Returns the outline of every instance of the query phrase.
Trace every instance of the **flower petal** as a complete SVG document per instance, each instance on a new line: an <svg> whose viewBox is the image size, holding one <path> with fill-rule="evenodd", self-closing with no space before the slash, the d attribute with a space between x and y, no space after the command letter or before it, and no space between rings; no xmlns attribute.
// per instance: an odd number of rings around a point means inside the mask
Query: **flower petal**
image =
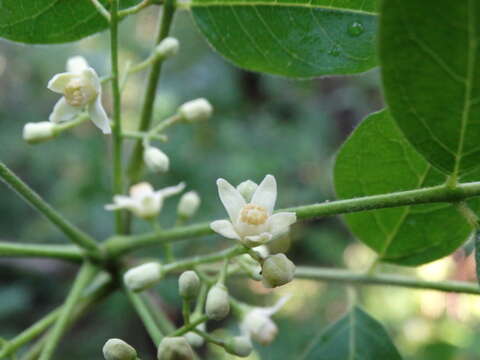
<svg viewBox="0 0 480 360"><path fill-rule="evenodd" d="M283 296L278 300L276 304L270 307L257 308L260 311L266 316L270 317L281 309L291 297L293 295L290 294Z"/></svg>
<svg viewBox="0 0 480 360"><path fill-rule="evenodd" d="M113 197L114 203L115 204L109 204L105 205L105 209L110 211L122 209L128 209L132 208L135 204L133 200L129 197L122 195L117 195Z"/></svg>
<svg viewBox="0 0 480 360"><path fill-rule="evenodd" d="M82 110L81 108L72 106L67 103L63 96L55 105L53 110L49 117L49 120L54 123L58 123L73 120L73 118L79 114Z"/></svg>
<svg viewBox="0 0 480 360"><path fill-rule="evenodd" d="M88 63L84 57L80 56L73 56L75 57L70 57L67 62L67 71L70 72L76 73L80 73L85 69L89 67Z"/></svg>
<svg viewBox="0 0 480 360"><path fill-rule="evenodd" d="M211 223L210 224L210 228L217 233L227 238L231 239L240 240L239 236L236 232L231 222L227 220L218 220Z"/></svg>
<svg viewBox="0 0 480 360"><path fill-rule="evenodd" d="M272 239L272 234L265 232L258 235L245 236L242 240L242 241L246 247L247 246L253 248L257 247L264 244L268 242Z"/></svg>
<svg viewBox="0 0 480 360"><path fill-rule="evenodd" d="M47 87L49 89L55 92L63 94L65 88L69 81L78 76L78 75L66 72L65 73L61 73L54 75L52 79L48 82Z"/></svg>
<svg viewBox="0 0 480 360"><path fill-rule="evenodd" d="M295 213L291 212L280 212L273 215L269 217L269 221L270 231L274 236L285 232L289 229L290 225L294 224L297 219Z"/></svg>
<svg viewBox="0 0 480 360"><path fill-rule="evenodd" d="M252 198L251 203L262 206L266 208L268 213L272 215L275 204L277 195L277 186L276 182L275 177L271 175L267 175L260 184L254 194Z"/></svg>
<svg viewBox="0 0 480 360"><path fill-rule="evenodd" d="M93 103L88 106L88 110L90 118L95 125L102 130L103 134L110 134L111 132L110 121L102 105L100 96L97 96L97 99Z"/></svg>
<svg viewBox="0 0 480 360"><path fill-rule="evenodd" d="M164 188L160 190L156 191L156 194L161 196L164 198L172 196L177 194L184 190L185 186L186 186L184 182L182 182L177 185L169 187Z"/></svg>
<svg viewBox="0 0 480 360"><path fill-rule="evenodd" d="M88 80L99 94L99 98L100 97L101 87L100 81L98 76L96 72L93 68L90 67L86 67L88 68L83 69L80 74L83 78Z"/></svg>
<svg viewBox="0 0 480 360"><path fill-rule="evenodd" d="M153 196L154 192L152 185L146 182L140 182L130 187L129 192L131 198L135 199L135 201L137 201L142 198L147 196Z"/></svg>
<svg viewBox="0 0 480 360"><path fill-rule="evenodd" d="M240 212L245 205L246 204L245 200L238 190L225 180L223 179L218 179L217 184L219 196L233 224L237 221Z"/></svg>

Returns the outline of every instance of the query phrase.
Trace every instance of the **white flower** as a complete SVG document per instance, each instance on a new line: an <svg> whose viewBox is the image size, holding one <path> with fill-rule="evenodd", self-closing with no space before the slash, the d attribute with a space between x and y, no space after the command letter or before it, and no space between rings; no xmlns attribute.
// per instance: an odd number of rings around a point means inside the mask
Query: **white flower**
<svg viewBox="0 0 480 360"><path fill-rule="evenodd" d="M145 182L143 182L130 187L130 196L120 195L115 195L113 199L115 204L110 204L105 206L106 210L115 210L126 209L130 211L140 218L149 219L156 216L160 213L165 198L172 196L181 192L185 187L185 183L179 183L178 185L169 187L156 191L155 192L151 185Z"/></svg>
<svg viewBox="0 0 480 360"><path fill-rule="evenodd" d="M278 329L275 323L271 320L271 316L280 310L289 299L291 296L283 296L273 307L255 307L248 311L243 318L240 324L240 329L243 334L263 345L268 345L274 340L278 332Z"/></svg>
<svg viewBox="0 0 480 360"><path fill-rule="evenodd" d="M81 57L75 57L68 60L67 67L68 72L56 74L49 82L47 87L53 91L64 95L55 105L49 119L52 123L58 123L72 120L85 109L88 111L90 118L95 125L102 130L105 135L111 133L110 122L104 109L101 103L101 86L99 78L94 69L88 66L86 60Z"/></svg>
<svg viewBox="0 0 480 360"><path fill-rule="evenodd" d="M296 222L296 214L291 212L282 212L273 214L277 193L277 187L275 178L271 175L267 175L258 187L253 196L250 203L246 203L244 198L237 189L236 189L224 179L217 180L217 185L220 198L229 216L230 220L219 220L215 221L210 224L210 228L224 237L241 241L245 246L254 247L264 244L273 238L288 231L290 226Z"/></svg>

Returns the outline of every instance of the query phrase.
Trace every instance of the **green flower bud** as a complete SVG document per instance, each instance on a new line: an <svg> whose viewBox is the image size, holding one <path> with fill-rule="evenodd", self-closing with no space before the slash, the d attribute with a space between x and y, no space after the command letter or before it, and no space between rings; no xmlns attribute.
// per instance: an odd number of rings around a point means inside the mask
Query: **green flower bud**
<svg viewBox="0 0 480 360"><path fill-rule="evenodd" d="M199 207L201 201L199 195L194 191L190 191L184 194L183 194L178 205L177 212L179 216L186 219L191 218L195 214Z"/></svg>
<svg viewBox="0 0 480 360"><path fill-rule="evenodd" d="M250 180L246 180L238 185L237 189L244 198L247 203L249 203L258 187L258 185L254 182Z"/></svg>
<svg viewBox="0 0 480 360"><path fill-rule="evenodd" d="M133 360L137 359L137 353L135 349L131 346L122 340L113 338L108 340L103 347L103 355L106 360Z"/></svg>
<svg viewBox="0 0 480 360"><path fill-rule="evenodd" d="M133 268L127 271L124 275L124 282L127 287L131 290L137 292L142 291L152 286L159 281L162 277L161 264L156 262L151 262Z"/></svg>
<svg viewBox="0 0 480 360"><path fill-rule="evenodd" d="M234 337L226 344L225 349L227 352L233 355L240 357L248 357L251 353L253 349L253 347L249 338L245 336L236 336L238 337Z"/></svg>
<svg viewBox="0 0 480 360"><path fill-rule="evenodd" d="M200 98L187 102L180 106L178 113L182 119L188 122L194 122L208 120L211 116L213 112L213 108L211 104L204 98Z"/></svg>
<svg viewBox="0 0 480 360"><path fill-rule="evenodd" d="M294 263L287 258L284 254L275 254L267 257L262 266L262 275L263 277L262 282L265 287L271 288L281 286L288 283L293 279L295 271L295 267Z"/></svg>
<svg viewBox="0 0 480 360"><path fill-rule="evenodd" d="M229 296L227 288L222 284L216 283L209 291L207 295L206 306L206 314L209 319L221 320L227 316L230 310Z"/></svg>
<svg viewBox="0 0 480 360"><path fill-rule="evenodd" d="M198 294L200 286L200 280L198 276L195 272L190 270L191 271L186 271L181 274L179 278L179 292L182 297L186 299L191 300L195 298Z"/></svg>
<svg viewBox="0 0 480 360"><path fill-rule="evenodd" d="M192 348L184 337L165 337L161 342L158 348L157 357L158 360L193 360L194 356Z"/></svg>

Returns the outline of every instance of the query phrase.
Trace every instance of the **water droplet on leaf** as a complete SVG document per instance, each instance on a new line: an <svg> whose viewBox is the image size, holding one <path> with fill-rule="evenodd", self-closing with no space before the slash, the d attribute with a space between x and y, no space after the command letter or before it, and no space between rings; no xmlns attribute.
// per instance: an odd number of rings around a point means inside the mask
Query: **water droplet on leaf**
<svg viewBox="0 0 480 360"><path fill-rule="evenodd" d="M354 36L356 36L355 37L360 35L364 32L364 28L362 24L358 22L354 22L348 27L348 31L349 35Z"/></svg>

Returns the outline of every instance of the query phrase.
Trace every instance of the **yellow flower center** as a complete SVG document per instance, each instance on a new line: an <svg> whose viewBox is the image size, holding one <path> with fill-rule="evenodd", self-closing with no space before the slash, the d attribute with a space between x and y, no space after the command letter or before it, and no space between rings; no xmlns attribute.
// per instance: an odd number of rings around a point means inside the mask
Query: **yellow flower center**
<svg viewBox="0 0 480 360"><path fill-rule="evenodd" d="M71 79L68 83L64 91L64 95L66 100L69 105L76 107L84 106L92 102L97 96L97 92L95 88L89 83L82 79Z"/></svg>
<svg viewBox="0 0 480 360"><path fill-rule="evenodd" d="M265 224L268 218L268 214L266 209L259 205L251 204L247 204L242 208L240 215L240 220L245 223L251 225L260 225Z"/></svg>

